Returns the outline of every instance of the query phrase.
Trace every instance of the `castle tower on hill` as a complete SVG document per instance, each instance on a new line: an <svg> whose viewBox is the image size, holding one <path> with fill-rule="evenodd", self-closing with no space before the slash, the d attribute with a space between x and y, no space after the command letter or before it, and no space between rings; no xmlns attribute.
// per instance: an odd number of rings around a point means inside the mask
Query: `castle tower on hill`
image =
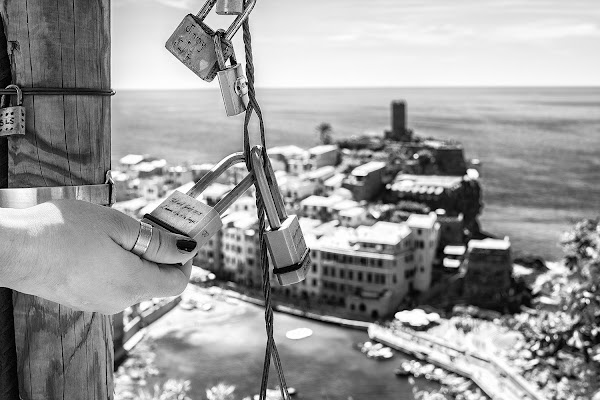
<svg viewBox="0 0 600 400"><path fill-rule="evenodd" d="M391 123L392 131L385 131L385 138L389 140L404 142L410 142L412 139L412 132L407 129L407 123L406 102L402 100L397 100L391 102Z"/></svg>

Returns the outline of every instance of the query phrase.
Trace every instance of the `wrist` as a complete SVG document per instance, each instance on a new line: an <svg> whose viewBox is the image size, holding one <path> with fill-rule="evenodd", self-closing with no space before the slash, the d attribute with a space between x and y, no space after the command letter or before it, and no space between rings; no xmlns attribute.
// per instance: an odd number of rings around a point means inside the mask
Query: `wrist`
<svg viewBox="0 0 600 400"><path fill-rule="evenodd" d="M0 208L0 286L15 289L21 288L27 279L27 271L31 268L31 264L27 262L27 257L31 257L27 244L28 229L24 210Z"/></svg>

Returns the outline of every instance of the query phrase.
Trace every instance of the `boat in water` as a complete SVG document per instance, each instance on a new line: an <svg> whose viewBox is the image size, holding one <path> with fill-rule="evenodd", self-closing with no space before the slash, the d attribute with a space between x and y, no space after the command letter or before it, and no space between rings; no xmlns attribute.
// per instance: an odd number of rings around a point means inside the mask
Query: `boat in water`
<svg viewBox="0 0 600 400"><path fill-rule="evenodd" d="M358 343L354 346L369 358L372 358L378 360L388 360L392 358L394 354L391 348L387 347L380 343L373 343L368 341L363 343Z"/></svg>

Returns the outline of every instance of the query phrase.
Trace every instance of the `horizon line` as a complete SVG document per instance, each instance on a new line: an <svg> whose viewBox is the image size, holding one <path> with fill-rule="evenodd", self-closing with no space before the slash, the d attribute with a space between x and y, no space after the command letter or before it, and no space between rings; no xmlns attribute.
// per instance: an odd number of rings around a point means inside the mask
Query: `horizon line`
<svg viewBox="0 0 600 400"><path fill-rule="evenodd" d="M371 86L260 86L256 86L257 89L279 90L351 90L388 89L526 89L530 88L539 89L600 89L600 84L594 84L590 85L427 85ZM211 91L209 90L220 91L219 86L215 87L197 87L175 88L159 88L137 87L115 87L114 90L122 91Z"/></svg>

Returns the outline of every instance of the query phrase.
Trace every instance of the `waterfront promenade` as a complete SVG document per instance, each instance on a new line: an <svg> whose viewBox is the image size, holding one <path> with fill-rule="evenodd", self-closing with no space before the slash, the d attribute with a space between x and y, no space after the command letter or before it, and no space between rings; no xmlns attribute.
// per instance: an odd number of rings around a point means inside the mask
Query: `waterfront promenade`
<svg viewBox="0 0 600 400"><path fill-rule="evenodd" d="M391 330L374 324L369 327L369 337L374 340L403 352L425 360L433 364L472 380L479 387L493 400L546 400L532 386L521 377L517 375L503 362L494 357L479 354L455 347L429 335L401 330Z"/></svg>

